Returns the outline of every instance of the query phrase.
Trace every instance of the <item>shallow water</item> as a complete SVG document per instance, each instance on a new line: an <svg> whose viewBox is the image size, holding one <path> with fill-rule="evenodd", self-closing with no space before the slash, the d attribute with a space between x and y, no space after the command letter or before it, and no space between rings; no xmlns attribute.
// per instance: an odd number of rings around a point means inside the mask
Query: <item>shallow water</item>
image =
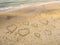
<svg viewBox="0 0 60 45"><path fill-rule="evenodd" d="M16 0L18 1L14 0L0 0L0 8L3 7L14 5L22 4L33 3L40 2L44 2L55 1L60 1L60 0Z"/></svg>

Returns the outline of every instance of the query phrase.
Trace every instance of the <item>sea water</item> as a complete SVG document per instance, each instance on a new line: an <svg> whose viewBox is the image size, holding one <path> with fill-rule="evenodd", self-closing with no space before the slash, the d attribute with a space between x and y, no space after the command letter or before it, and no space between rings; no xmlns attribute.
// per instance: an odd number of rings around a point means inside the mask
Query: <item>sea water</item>
<svg viewBox="0 0 60 45"><path fill-rule="evenodd" d="M33 3L40 2L45 2L56 1L60 1L58 0L0 0L0 8L9 6L16 5L20 4L18 5L23 4Z"/></svg>

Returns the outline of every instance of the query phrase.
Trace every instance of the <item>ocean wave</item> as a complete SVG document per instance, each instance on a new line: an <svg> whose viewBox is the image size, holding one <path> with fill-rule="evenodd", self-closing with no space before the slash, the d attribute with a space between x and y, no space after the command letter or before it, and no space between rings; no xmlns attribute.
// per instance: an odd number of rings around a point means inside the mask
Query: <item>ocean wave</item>
<svg viewBox="0 0 60 45"><path fill-rule="evenodd" d="M52 3L58 3L60 6L60 1L50 1L52 2L47 2L43 3L45 2L41 3L43 2L39 3L35 3L25 4L18 4L20 5L16 4L15 6L13 5L8 5L4 7L0 7L0 11L7 11L20 9L27 7L31 6L30 7L34 6L32 7L36 6L37 7L38 6L47 4ZM13 2L12 1L12 3L13 3ZM15 3L15 2L14 1L14 3ZM7 4L7 3L6 2L6 4Z"/></svg>

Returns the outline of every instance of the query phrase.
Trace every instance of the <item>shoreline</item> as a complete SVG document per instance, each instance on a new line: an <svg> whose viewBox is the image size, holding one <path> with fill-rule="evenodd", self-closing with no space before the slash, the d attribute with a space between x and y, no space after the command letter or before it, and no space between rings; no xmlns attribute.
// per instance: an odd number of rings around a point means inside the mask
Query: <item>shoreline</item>
<svg viewBox="0 0 60 45"><path fill-rule="evenodd" d="M14 6L10 6L2 8L0 8L0 11L6 10L10 10L11 8L11 10L18 9L18 8L21 9L26 7L33 6L33 5L36 6L44 5L52 3L58 3L56 4L60 3L60 1L52 1L50 2L45 2L41 3L43 2L39 3L36 3L24 4ZM13 8L14 8L15 9L13 9Z"/></svg>

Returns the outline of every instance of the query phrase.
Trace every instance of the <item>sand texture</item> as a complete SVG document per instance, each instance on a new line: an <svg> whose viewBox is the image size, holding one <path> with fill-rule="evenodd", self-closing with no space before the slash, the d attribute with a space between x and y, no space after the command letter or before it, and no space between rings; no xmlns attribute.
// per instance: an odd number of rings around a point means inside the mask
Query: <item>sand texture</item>
<svg viewBox="0 0 60 45"><path fill-rule="evenodd" d="M34 6L30 7L29 7L22 9L18 10L20 9L17 10L4 13L0 13L0 45L60 45L60 5L58 4L48 4L46 5L39 6L37 7L32 7Z"/></svg>

